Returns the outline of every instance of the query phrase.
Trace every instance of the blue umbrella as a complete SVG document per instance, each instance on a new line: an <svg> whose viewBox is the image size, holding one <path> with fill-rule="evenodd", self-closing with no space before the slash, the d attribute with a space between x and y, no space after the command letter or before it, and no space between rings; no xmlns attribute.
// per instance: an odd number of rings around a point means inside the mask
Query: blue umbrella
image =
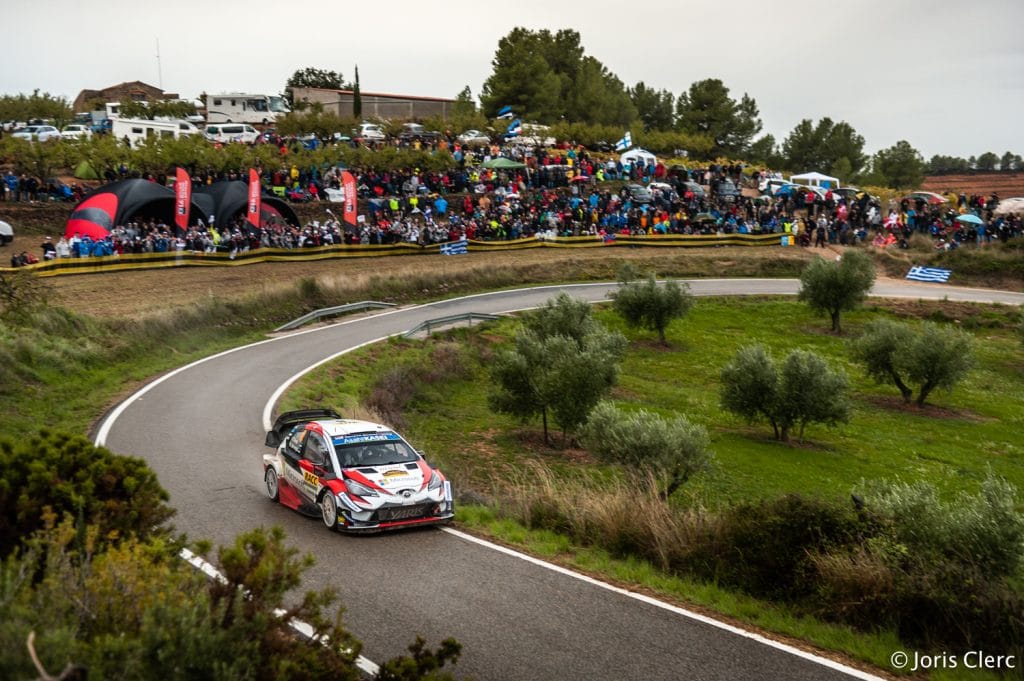
<svg viewBox="0 0 1024 681"><path fill-rule="evenodd" d="M962 223L966 223L970 224L981 225L985 224L984 220L972 213L968 213L956 217L956 220Z"/></svg>

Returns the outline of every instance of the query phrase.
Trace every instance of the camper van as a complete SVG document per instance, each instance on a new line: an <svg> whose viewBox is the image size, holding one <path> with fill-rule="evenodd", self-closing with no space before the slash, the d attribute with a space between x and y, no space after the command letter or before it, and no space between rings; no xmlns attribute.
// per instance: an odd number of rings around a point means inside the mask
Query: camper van
<svg viewBox="0 0 1024 681"><path fill-rule="evenodd" d="M231 124L208 124L204 132L204 136L209 140L218 143L238 142L248 144L253 144L258 140L260 133L250 125L236 123Z"/></svg>
<svg viewBox="0 0 1024 681"><path fill-rule="evenodd" d="M246 123L268 125L290 112L284 97L254 94L228 93L226 94L206 95L205 100L207 115L207 123Z"/></svg>
<svg viewBox="0 0 1024 681"><path fill-rule="evenodd" d="M115 118L112 122L112 134L116 140L127 140L132 147L136 148L146 140L153 137L170 138L179 138L184 136L201 134L199 130L192 122L179 119L156 120Z"/></svg>

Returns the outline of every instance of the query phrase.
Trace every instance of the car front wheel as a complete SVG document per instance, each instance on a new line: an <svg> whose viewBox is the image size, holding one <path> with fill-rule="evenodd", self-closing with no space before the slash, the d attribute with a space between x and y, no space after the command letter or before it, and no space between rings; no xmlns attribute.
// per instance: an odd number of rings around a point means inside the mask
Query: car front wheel
<svg viewBox="0 0 1024 681"><path fill-rule="evenodd" d="M279 484L278 477L274 468L268 467L265 474L265 480L268 497L273 501L279 501Z"/></svg>
<svg viewBox="0 0 1024 681"><path fill-rule="evenodd" d="M333 494L328 491L323 497L320 505L321 509L323 522L327 528L333 531L337 530L338 516L336 500Z"/></svg>

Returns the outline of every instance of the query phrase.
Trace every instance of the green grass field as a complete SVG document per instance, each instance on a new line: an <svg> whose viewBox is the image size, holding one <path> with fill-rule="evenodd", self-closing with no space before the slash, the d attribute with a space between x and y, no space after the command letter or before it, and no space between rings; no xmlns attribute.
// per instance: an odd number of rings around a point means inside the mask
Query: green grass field
<svg viewBox="0 0 1024 681"><path fill-rule="evenodd" d="M699 299L689 317L669 327L670 348L661 348L653 334L631 332L610 310L600 310L596 316L609 327L625 332L631 342L619 383L611 396L622 406L637 405L667 415L680 412L709 429L717 463L712 471L690 482L678 501L710 507L790 493L845 497L863 479L929 480L945 491L974 490L989 469L1024 488L1024 348L1012 327L1015 310L993 306L956 309L974 330L978 366L954 391L933 393L926 408L904 407L894 386L874 384L848 356L848 342L869 321L881 315L908 317L905 305L889 311L881 301L846 316L843 337L826 333L827 323L793 300L774 299ZM513 335L515 321L504 321L478 333L459 330L424 341L399 341L353 353L303 379L286 397L281 409L325 402L351 412L376 376L397 362L427 362L432 348L450 336L471 349L463 355L471 370L469 378L423 388L407 414L409 436L442 461L474 479L492 478L494 470L536 459L559 470L591 465L583 452L543 447L539 442L539 423L523 426L486 408L487 382L484 355ZM718 408L718 372L740 345L762 342L780 359L790 348L812 349L846 371L852 385L854 408L850 423L834 428L809 425L803 442L784 444L773 441L767 424L748 425ZM941 316L943 302L913 305L912 315Z"/></svg>

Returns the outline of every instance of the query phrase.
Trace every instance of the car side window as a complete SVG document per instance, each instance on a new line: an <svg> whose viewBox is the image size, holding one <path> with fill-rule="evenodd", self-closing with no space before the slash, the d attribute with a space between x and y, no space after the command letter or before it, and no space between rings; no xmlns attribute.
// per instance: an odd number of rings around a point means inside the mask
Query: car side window
<svg viewBox="0 0 1024 681"><path fill-rule="evenodd" d="M307 439L305 453L304 457L317 466L325 466L327 461L327 449L326 444L322 437L315 433L311 433Z"/></svg>
<svg viewBox="0 0 1024 681"><path fill-rule="evenodd" d="M286 451L294 457L298 459L302 449L302 445L308 431L301 429L295 429L289 437L286 444Z"/></svg>

